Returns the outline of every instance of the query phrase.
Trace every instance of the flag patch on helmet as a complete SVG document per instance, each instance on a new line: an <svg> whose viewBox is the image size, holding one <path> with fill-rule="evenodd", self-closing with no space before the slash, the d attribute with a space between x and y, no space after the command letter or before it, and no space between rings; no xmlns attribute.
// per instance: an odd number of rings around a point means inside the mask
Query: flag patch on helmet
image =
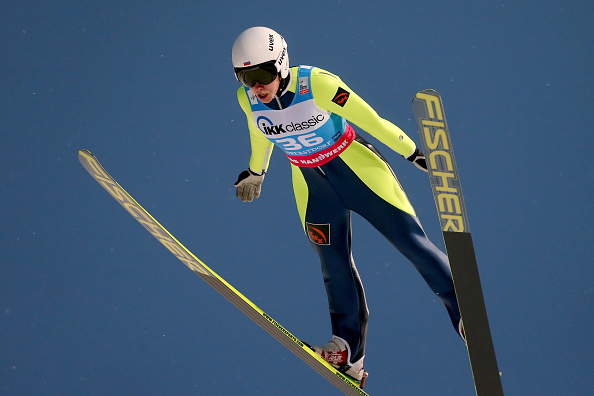
<svg viewBox="0 0 594 396"><path fill-rule="evenodd" d="M243 64L244 66L248 66L251 65L251 61L247 61L249 62L244 62Z"/></svg>
<svg viewBox="0 0 594 396"><path fill-rule="evenodd" d="M348 100L350 95L350 92L349 92L344 89L340 87L338 87L338 89L332 101L333 102L341 107L345 107L344 106Z"/></svg>

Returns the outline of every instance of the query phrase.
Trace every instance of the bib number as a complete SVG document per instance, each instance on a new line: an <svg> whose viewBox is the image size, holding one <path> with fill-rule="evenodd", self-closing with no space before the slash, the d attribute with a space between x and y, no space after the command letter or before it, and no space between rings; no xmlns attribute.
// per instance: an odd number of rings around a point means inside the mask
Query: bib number
<svg viewBox="0 0 594 396"><path fill-rule="evenodd" d="M275 143L282 145L284 150L299 150L305 147L311 147L319 145L323 143L324 139L318 136L314 133L308 133L310 134L301 135L296 138L298 139L290 138L277 139Z"/></svg>

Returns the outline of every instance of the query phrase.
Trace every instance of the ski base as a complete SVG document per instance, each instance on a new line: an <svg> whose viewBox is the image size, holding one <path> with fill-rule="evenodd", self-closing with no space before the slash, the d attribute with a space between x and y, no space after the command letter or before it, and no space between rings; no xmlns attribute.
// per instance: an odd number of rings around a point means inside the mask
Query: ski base
<svg viewBox="0 0 594 396"><path fill-rule="evenodd" d="M463 324L471 366L475 383L476 393L480 396L496 396L503 395L503 391L489 324L471 235L470 233L464 233L444 231L443 235L446 246L448 257L451 263L452 275L455 280L455 288L463 318Z"/></svg>
<svg viewBox="0 0 594 396"><path fill-rule="evenodd" d="M433 90L424 90L416 94L413 100L413 107L424 152L427 162L428 171L443 235L463 324L476 393L479 396L503 396L503 391L485 305L478 269L459 177L448 127L440 94Z"/></svg>
<svg viewBox="0 0 594 396"><path fill-rule="evenodd" d="M91 152L87 150L80 150L78 156L81 163L88 173L152 235L183 263L264 330L345 394L350 396L361 395L368 395L361 387L360 383L345 375L323 360L305 343L292 334L281 325L233 287L200 260L184 246L171 234L137 202L110 176Z"/></svg>

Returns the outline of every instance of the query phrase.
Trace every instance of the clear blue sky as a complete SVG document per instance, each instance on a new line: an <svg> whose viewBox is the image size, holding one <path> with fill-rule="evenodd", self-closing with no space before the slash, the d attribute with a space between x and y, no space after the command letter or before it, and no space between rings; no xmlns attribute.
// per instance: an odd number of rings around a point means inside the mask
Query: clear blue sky
<svg viewBox="0 0 594 396"><path fill-rule="evenodd" d="M591 116L594 97L594 7L590 1L405 2L305 1L298 2L114 1L5 1L0 16L0 134L0 218L0 393L7 395L266 395L340 394L328 383L259 328L166 251L88 176L77 160L78 149L90 149L125 188L196 255L298 337L318 345L330 338L329 319L318 259L301 230L291 189L289 162L275 151L260 200L246 205L235 198L233 184L239 172L247 167L249 143L244 116L237 104L230 55L233 40L245 28L256 25L271 26L287 39L291 63L319 66L336 73L383 116L402 128L419 143L410 100L417 91L432 87L442 94L458 163L505 395L586 395L594 388L592 355L594 326L592 246L593 144ZM370 374L366 389L372 395L472 395L474 391L466 350L452 330L446 312L413 269L372 227L354 216L354 256L365 285L371 312L366 367ZM427 176L378 142L378 146L397 172L433 242L443 245Z"/></svg>

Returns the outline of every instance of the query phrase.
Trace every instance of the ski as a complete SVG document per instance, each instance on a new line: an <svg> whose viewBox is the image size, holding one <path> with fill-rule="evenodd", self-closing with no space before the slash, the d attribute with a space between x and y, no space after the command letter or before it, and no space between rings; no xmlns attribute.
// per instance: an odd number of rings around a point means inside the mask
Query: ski
<svg viewBox="0 0 594 396"><path fill-rule="evenodd" d="M467 215L452 145L440 94L434 90L424 90L416 94L413 100L413 108L427 164L431 184L450 265L458 302L463 322L463 327L477 396L503 396L503 391L490 329Z"/></svg>
<svg viewBox="0 0 594 396"><path fill-rule="evenodd" d="M360 388L360 384L342 373L324 361L307 345L287 330L280 324L218 275L185 247L120 186L108 173L102 166L94 155L89 150L80 150L78 156L79 160L88 173L152 235L162 244L177 258L264 330L345 394L351 396L368 394Z"/></svg>

